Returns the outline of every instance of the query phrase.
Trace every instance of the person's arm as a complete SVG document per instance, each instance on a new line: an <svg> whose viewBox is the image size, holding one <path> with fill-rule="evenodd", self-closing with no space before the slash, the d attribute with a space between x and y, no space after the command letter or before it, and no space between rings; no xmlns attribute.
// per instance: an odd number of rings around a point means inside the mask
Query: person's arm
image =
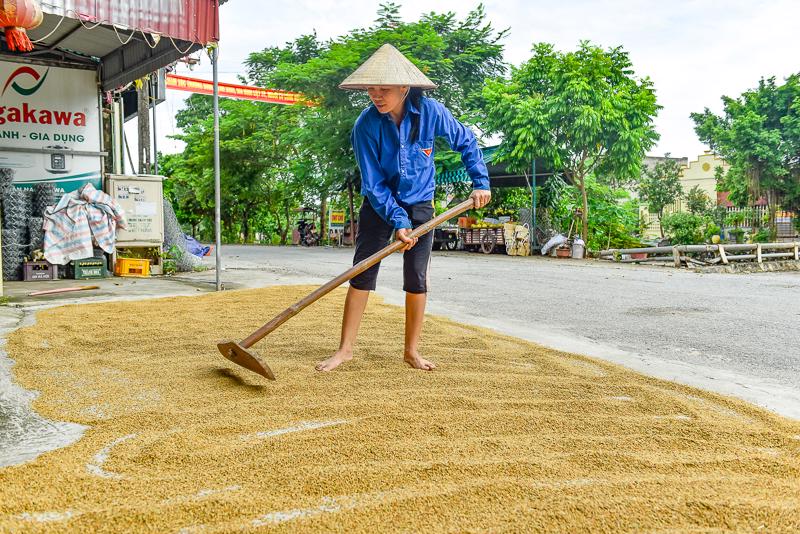
<svg viewBox="0 0 800 534"><path fill-rule="evenodd" d="M472 181L474 190L490 190L488 172L475 136L471 130L453 117L448 109L438 102L432 101L437 114L435 134L444 137L448 142L451 148L461 154L461 158L466 170Z"/></svg>
<svg viewBox="0 0 800 534"><path fill-rule="evenodd" d="M379 164L378 149L378 142L367 130L361 122L357 121L351 136L352 145L361 174L362 184L368 200L378 215L395 229L412 229L412 224L406 211L398 205L387 183L385 175Z"/></svg>

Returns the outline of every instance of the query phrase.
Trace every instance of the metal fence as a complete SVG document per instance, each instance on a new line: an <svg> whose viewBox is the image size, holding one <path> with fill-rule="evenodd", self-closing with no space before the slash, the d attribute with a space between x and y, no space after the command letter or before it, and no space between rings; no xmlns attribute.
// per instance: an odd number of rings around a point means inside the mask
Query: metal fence
<svg viewBox="0 0 800 534"><path fill-rule="evenodd" d="M755 227L761 227L766 226L766 221L768 214L768 206L759 205L748 208L743 208L731 207L727 208L727 213L730 214L744 212L745 216L744 220L740 225L740 227L747 230L751 230ZM795 214L788 211L778 211L776 214L777 240L781 242L800 240L800 234L797 230L795 224ZM646 235L651 236L660 236L659 218L657 214L651 213L645 207L641 211L641 215L645 218ZM674 211L667 208L664 213L668 214Z"/></svg>
<svg viewBox="0 0 800 534"><path fill-rule="evenodd" d="M795 224L795 213L784 211L780 211L776 213L777 240L783 242L800 240L800 235Z"/></svg>

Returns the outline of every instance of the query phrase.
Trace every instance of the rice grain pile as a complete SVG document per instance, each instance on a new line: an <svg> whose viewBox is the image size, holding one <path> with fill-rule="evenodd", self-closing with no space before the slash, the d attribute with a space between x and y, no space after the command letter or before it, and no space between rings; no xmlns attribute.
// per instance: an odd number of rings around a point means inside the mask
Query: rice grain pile
<svg viewBox="0 0 800 534"><path fill-rule="evenodd" d="M214 344L223 338L241 339L313 288L294 286L135 302L70 306L39 312L37 325L14 332L7 345L16 379L25 387L42 391L33 407L48 418L90 425L81 441L20 466L0 469L0 532L179 532L183 534L252 531L277 532L800 532L800 424L735 400L639 375L625 369L435 317L426 319L422 351L439 365L433 373L411 370L402 361L403 310L371 298L354 361L329 374L316 373L313 366L337 347L344 290L335 291L255 346L279 377L273 384L222 359Z"/></svg>

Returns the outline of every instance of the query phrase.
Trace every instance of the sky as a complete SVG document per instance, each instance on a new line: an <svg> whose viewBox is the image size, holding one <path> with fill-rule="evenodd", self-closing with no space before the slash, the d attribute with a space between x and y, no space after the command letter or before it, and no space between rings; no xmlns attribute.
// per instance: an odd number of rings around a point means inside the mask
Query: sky
<svg viewBox="0 0 800 534"><path fill-rule="evenodd" d="M653 79L661 109L655 123L661 138L651 155L670 154L694 159L707 148L696 137L689 114L707 108L720 113L722 95L736 96L757 85L760 78L773 76L780 80L800 69L800 45L796 24L800 17L800 1L796 0L674 0L670 1L632 0L486 0L484 4L488 19L496 29L510 29L504 41L506 62L517 65L529 58L532 43L548 42L565 51L574 49L582 39L604 47L622 46L630 55L636 75ZM230 0L220 7L220 80L237 82L237 74L243 73L243 61L249 53L270 46L281 46L300 35L315 31L321 40L334 38L356 28L368 27L375 19L379 3L365 0L297 0L279 2L271 0ZM171 91L166 102L157 107L158 150L168 153L181 151L181 144L166 137L178 132L174 118L187 94ZM402 18L407 21L417 20L422 13L452 11L462 18L478 3L461 0L400 0ZM211 79L211 64L204 54L201 62L191 71L183 64L176 73ZM126 125L126 133L135 139L135 120Z"/></svg>

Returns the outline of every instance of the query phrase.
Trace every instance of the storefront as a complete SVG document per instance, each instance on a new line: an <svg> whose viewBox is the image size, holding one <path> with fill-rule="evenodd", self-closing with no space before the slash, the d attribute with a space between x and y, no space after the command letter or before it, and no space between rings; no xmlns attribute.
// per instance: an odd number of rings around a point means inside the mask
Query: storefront
<svg viewBox="0 0 800 534"><path fill-rule="evenodd" d="M121 91L133 83L219 39L218 8L226 0L20 0L2 5L7 17L17 16L24 32L4 30L0 42L0 177L13 189L33 189L31 197L50 192L58 199L63 193L74 191L89 183L101 191L106 184L106 173L119 168L123 157ZM19 226L19 232L10 232L8 236L20 239L19 247L31 249L33 230ZM41 202L34 198L34 210L19 210L18 219L41 218ZM20 194L12 193L16 200L20 200Z"/></svg>

